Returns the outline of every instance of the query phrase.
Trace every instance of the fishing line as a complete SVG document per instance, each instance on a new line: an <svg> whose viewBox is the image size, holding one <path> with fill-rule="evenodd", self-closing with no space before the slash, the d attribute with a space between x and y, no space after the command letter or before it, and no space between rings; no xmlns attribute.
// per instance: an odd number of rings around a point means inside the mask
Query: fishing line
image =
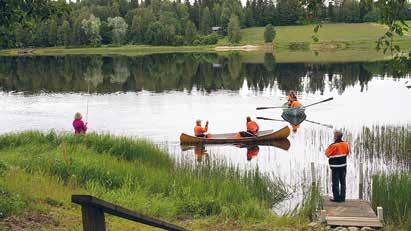
<svg viewBox="0 0 411 231"><path fill-rule="evenodd" d="M87 84L88 82L87 87L87 91L86 106L86 124L88 121L88 116L89 108L89 104L90 88L90 82L88 79Z"/></svg>

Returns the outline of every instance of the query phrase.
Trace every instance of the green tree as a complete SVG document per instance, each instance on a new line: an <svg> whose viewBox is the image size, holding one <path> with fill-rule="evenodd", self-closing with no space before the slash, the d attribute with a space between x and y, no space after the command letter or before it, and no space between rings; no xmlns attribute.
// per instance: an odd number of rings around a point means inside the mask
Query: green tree
<svg viewBox="0 0 411 231"><path fill-rule="evenodd" d="M64 21L60 28L61 33L58 35L62 37L58 39L61 40L61 44L65 46L66 47L70 45L70 36L71 30L70 25L68 21Z"/></svg>
<svg viewBox="0 0 411 231"><path fill-rule="evenodd" d="M239 43L241 39L240 26L238 16L233 14L230 18L227 29L228 31L228 41L231 43Z"/></svg>
<svg viewBox="0 0 411 231"><path fill-rule="evenodd" d="M264 33L264 40L266 43L270 43L274 40L276 33L273 26L271 24L267 24L269 25L266 25Z"/></svg>
<svg viewBox="0 0 411 231"><path fill-rule="evenodd" d="M48 42L49 46L56 46L57 44L57 24L56 20L52 18L52 19L49 20L48 25Z"/></svg>
<svg viewBox="0 0 411 231"><path fill-rule="evenodd" d="M299 21L298 20L302 15L302 11L301 6L298 1L300 0L279 0L277 4L277 8L279 20L279 24L282 25L290 25L295 24Z"/></svg>
<svg viewBox="0 0 411 231"><path fill-rule="evenodd" d="M112 29L108 24L108 22L104 21L101 23L100 30L101 40L102 44L110 44L112 41L111 37Z"/></svg>
<svg viewBox="0 0 411 231"><path fill-rule="evenodd" d="M194 40L197 33L196 30L196 28L193 22L192 21L188 21L186 25L185 32L185 36L184 38L187 44L192 44Z"/></svg>
<svg viewBox="0 0 411 231"><path fill-rule="evenodd" d="M114 43L120 45L124 43L125 41L128 25L122 17L116 17L114 18L108 18L108 24L112 29L112 38Z"/></svg>
<svg viewBox="0 0 411 231"><path fill-rule="evenodd" d="M17 24L14 31L15 37L15 46L18 47L22 47L26 46L26 37L27 33L21 24Z"/></svg>
<svg viewBox="0 0 411 231"><path fill-rule="evenodd" d="M208 7L205 7L202 11L200 23L200 30L202 34L207 34L211 32L211 15Z"/></svg>
<svg viewBox="0 0 411 231"><path fill-rule="evenodd" d="M101 43L100 27L101 25L100 19L91 14L89 18L90 19L83 19L81 25L82 28L86 36L87 44L94 46L99 46Z"/></svg>
<svg viewBox="0 0 411 231"><path fill-rule="evenodd" d="M144 40L144 35L146 32L148 27L152 22L156 21L156 18L151 9L147 8L139 8L136 12L135 16L133 18L130 30L130 41L134 43L142 43Z"/></svg>

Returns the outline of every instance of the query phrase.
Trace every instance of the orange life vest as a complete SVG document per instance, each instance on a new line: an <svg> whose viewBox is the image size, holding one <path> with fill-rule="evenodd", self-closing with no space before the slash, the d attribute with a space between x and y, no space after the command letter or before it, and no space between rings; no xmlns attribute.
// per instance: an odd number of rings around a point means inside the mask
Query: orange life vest
<svg viewBox="0 0 411 231"><path fill-rule="evenodd" d="M255 135L256 134L258 133L259 129L259 127L257 123L253 121L249 121L248 123L247 121L247 131Z"/></svg>
<svg viewBox="0 0 411 231"><path fill-rule="evenodd" d="M201 136L206 135L203 133L207 132L208 129L206 128L208 127L204 128L200 126L195 126L194 129L194 134L197 136Z"/></svg>
<svg viewBox="0 0 411 231"><path fill-rule="evenodd" d="M290 106L290 107L295 108L301 107L302 105L299 101L295 100L294 102L293 100Z"/></svg>
<svg viewBox="0 0 411 231"><path fill-rule="evenodd" d="M346 165L346 158L349 154L349 152L350 152L348 143L343 141L340 141L329 145L325 151L325 155L329 158L329 163L330 167L345 167Z"/></svg>

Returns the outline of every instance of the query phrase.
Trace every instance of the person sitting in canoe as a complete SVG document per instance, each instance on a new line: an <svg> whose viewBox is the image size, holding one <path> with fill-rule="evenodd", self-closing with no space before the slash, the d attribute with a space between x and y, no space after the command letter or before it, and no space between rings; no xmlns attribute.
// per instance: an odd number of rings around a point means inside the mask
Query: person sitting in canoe
<svg viewBox="0 0 411 231"><path fill-rule="evenodd" d="M288 95L288 101L287 103L289 107L296 108L301 107L302 105L297 99L297 97L294 91L290 91Z"/></svg>
<svg viewBox="0 0 411 231"><path fill-rule="evenodd" d="M257 136L258 130L259 132L259 127L257 123L254 121L250 119L252 118L248 116L246 119L247 122L246 123L247 131L244 131L240 132L240 136L243 137L252 137Z"/></svg>
<svg viewBox="0 0 411 231"><path fill-rule="evenodd" d="M81 134L85 134L87 130L87 123L85 123L82 121L82 117L81 113L77 112L76 114L75 112L74 121L72 123L73 129L74 127L75 133L76 135Z"/></svg>
<svg viewBox="0 0 411 231"><path fill-rule="evenodd" d="M194 133L196 137L202 137L207 138L208 135L206 133L208 130L208 122L207 120L204 129L201 124L201 120L197 119L199 120L196 120L196 126L194 128Z"/></svg>

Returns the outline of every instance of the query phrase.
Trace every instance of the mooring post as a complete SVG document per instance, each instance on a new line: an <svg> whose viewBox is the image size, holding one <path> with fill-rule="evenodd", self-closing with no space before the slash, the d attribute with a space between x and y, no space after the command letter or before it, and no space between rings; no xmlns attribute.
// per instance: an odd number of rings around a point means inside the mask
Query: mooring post
<svg viewBox="0 0 411 231"><path fill-rule="evenodd" d="M314 162L311 162L311 171L312 183L315 184L316 183L315 172Z"/></svg>
<svg viewBox="0 0 411 231"><path fill-rule="evenodd" d="M83 205L81 207L82 214L83 230L84 231L105 231L105 221L104 212L100 209L93 206Z"/></svg>
<svg viewBox="0 0 411 231"><path fill-rule="evenodd" d="M377 215L378 219L382 222L384 221L383 216L383 208L379 206L378 208L377 206Z"/></svg>
<svg viewBox="0 0 411 231"><path fill-rule="evenodd" d="M325 188L326 186L326 190L327 196L329 192L328 188L329 182L329 169L327 165L326 170L326 184Z"/></svg>
<svg viewBox="0 0 411 231"><path fill-rule="evenodd" d="M363 162L360 162L359 165L359 199L363 199Z"/></svg>
<svg viewBox="0 0 411 231"><path fill-rule="evenodd" d="M321 210L320 213L320 222L322 223L326 223L326 210Z"/></svg>

